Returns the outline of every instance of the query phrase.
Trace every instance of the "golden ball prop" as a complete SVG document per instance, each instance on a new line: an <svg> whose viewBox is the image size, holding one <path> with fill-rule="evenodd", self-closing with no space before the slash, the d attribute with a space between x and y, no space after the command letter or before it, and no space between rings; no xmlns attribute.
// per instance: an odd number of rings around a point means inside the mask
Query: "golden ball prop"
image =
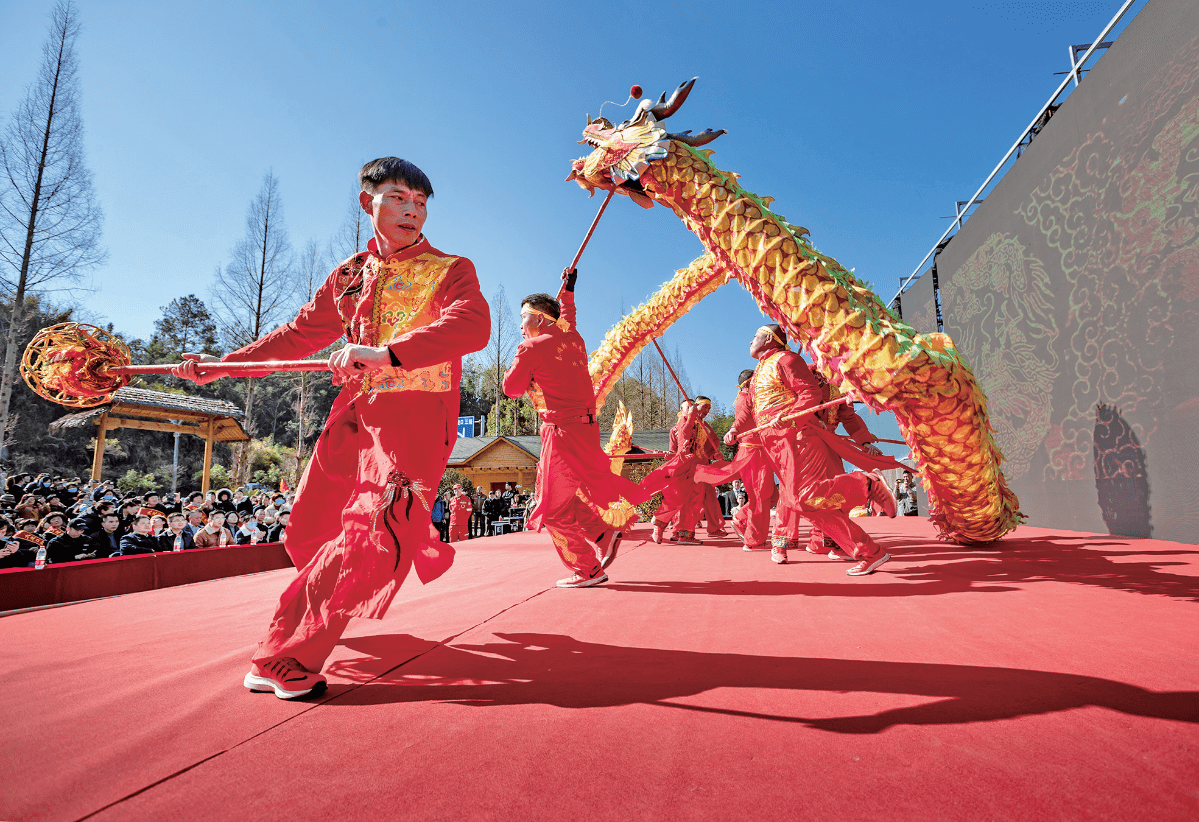
<svg viewBox="0 0 1199 822"><path fill-rule="evenodd" d="M131 378L127 375L115 373L110 369L131 364L131 353L123 341L100 327L83 323L63 323L41 329L26 348L20 367L23 378L35 393L53 402L70 407L84 408L95 407L109 401L118 389L128 384Z"/></svg>

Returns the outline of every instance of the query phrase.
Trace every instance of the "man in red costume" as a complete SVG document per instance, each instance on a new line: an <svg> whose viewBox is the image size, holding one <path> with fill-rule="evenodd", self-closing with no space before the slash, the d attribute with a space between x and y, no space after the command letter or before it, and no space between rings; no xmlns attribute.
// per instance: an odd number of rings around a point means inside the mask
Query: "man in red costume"
<svg viewBox="0 0 1199 822"><path fill-rule="evenodd" d="M557 587L578 588L600 584L608 580L605 570L615 558L622 533L609 527L579 496L580 491L590 502L603 509L623 497L634 504L644 502L649 496L638 484L611 472L610 459L601 447L593 386L588 372L586 346L576 327L574 292L577 271L564 272L565 282L556 299L544 293L529 295L521 303L521 330L524 340L518 347L512 364L504 376L504 394L515 399L526 393L540 417L542 446L535 487L536 508L527 521L530 529L546 528L563 564L574 573L557 582Z"/></svg>
<svg viewBox="0 0 1199 822"><path fill-rule="evenodd" d="M663 501L655 513L651 539L660 545L665 530L672 520L676 521L675 534L679 545L702 545L695 535L695 525L702 506L701 487L695 480L695 473L700 464L700 453L708 454L707 444L702 438L702 409L689 399L681 404L677 422L670 431L666 462L642 481L642 486L649 491L662 491Z"/></svg>
<svg viewBox="0 0 1199 822"><path fill-rule="evenodd" d="M469 496L465 493L461 484L454 484L453 489L454 493L450 503L450 519L449 542L462 541L468 539L468 529L473 507Z"/></svg>
<svg viewBox="0 0 1199 822"><path fill-rule="evenodd" d="M694 498L694 503L697 507L695 519L697 525L700 517L704 519L706 532L709 537L716 538L726 536L727 532L723 526L724 518L713 484L697 478L697 491ZM700 417L697 423L697 439L699 467L724 459L719 446L720 441L706 418L711 409L711 400L704 396L697 396L695 400Z"/></svg>
<svg viewBox="0 0 1199 822"><path fill-rule="evenodd" d="M815 528L829 535L858 562L846 572L854 577L871 573L891 558L847 515L855 504L875 503L892 517L896 507L886 483L871 474L843 475L843 466L822 433L834 437L812 413L792 418L805 409L821 404L825 394L810 368L799 355L788 350L782 329L777 324L759 327L751 343L749 354L759 361L750 383L755 427L766 426L760 431L765 454L780 481L780 497L772 539L772 561L786 564L788 550L799 546L800 518L807 518Z"/></svg>
<svg viewBox="0 0 1199 822"><path fill-rule="evenodd" d="M349 343L329 359L334 383L345 385L333 406L299 486L284 544L299 573L284 593L243 684L251 690L272 690L282 699L322 692L327 684L319 673L351 617L382 618L411 567L425 583L442 574L452 562L453 550L440 542L430 522L430 507L456 436L462 356L486 346L491 318L471 261L435 250L422 234L433 186L419 167L393 156L366 163L359 174L361 207L371 218L375 236L364 250L336 267L294 320L222 359L229 362L296 359L311 355L345 335ZM204 384L217 377L199 375L194 364L216 358L188 353L176 374Z"/></svg>
<svg viewBox="0 0 1199 822"><path fill-rule="evenodd" d="M877 439L869 430L850 402L846 402L823 409L814 415L827 432L835 433L839 426L843 426L851 441L868 454L881 457L882 453L872 443ZM831 537L822 533L814 524L810 530L806 551L813 554L827 554L829 558L848 561L852 558L842 550ZM821 405L840 398L844 395L816 371L812 372L821 388L822 394ZM835 453L828 469L833 472L825 479L830 479L844 472L844 463Z"/></svg>
<svg viewBox="0 0 1199 822"><path fill-rule="evenodd" d="M731 463L717 463L708 468L702 467L697 470L697 477L710 482L721 483L740 475L749 501L739 509L733 520L733 528L743 540L744 551L762 551L771 549L770 532L770 513L778 499L778 491L770 463L766 456L761 437L758 433L739 434L755 428L750 382L754 372L748 369L742 371L738 378L738 392L734 404L734 423L722 440L727 444L738 444L738 453Z"/></svg>

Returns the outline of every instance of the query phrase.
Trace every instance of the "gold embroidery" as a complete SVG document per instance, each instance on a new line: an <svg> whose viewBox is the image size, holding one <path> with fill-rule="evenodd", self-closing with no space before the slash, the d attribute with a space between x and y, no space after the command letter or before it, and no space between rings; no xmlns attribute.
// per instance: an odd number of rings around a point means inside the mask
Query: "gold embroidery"
<svg viewBox="0 0 1199 822"><path fill-rule="evenodd" d="M794 405L797 395L783 383L779 373L780 361L785 351L780 351L769 355L760 361L751 380L751 393L753 398L755 418L758 423L764 423L772 419L781 412L790 409Z"/></svg>
<svg viewBox="0 0 1199 822"><path fill-rule="evenodd" d="M372 258L366 263L368 270L377 271L373 309L370 326L362 336L364 345L383 345L410 331L429 325L437 317L431 306L434 294L457 258L426 253L410 260L385 262ZM448 361L416 369L386 368L364 378L363 391L372 393L411 390L448 393L452 388L452 364Z"/></svg>

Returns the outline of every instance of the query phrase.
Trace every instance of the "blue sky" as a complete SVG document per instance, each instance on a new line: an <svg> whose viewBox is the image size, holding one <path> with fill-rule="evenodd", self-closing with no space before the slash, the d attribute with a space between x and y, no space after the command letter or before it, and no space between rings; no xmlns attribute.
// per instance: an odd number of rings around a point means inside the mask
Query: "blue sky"
<svg viewBox="0 0 1199 822"><path fill-rule="evenodd" d="M945 229L955 201L970 196L1060 81L1069 44L1090 42L1121 5L1119 1L1025 2L536 3L208 2L202 4L77 0L84 31L79 41L87 157L106 216L104 239L110 258L76 300L94 321L112 322L127 335L148 337L162 305L192 292L207 300L212 274L244 232L245 213L267 170L279 177L289 235L297 250L312 238L324 244L342 225L361 163L391 153L413 160L429 174L436 190L425 233L438 248L473 259L488 297L502 283L513 303L528 292L552 289L601 202L564 180L572 160L586 153L578 133L605 100L623 101L634 82L654 96L695 75L700 78L688 103L668 123L673 130L728 129L712 146L717 167L738 172L746 189L775 198L776 211L810 230L815 246L853 268L887 301ZM619 316L702 252L699 242L667 209L641 210L626 198L614 200L580 264L580 330L593 348ZM665 345L679 348L694 387L730 406L737 372L752 365L745 350L762 317L746 293L730 283L667 332ZM35 73L51 0L9 0L0 7L0 115L6 119ZM872 429L894 436L894 423L870 418ZM625 114L609 105L603 113L616 122Z"/></svg>

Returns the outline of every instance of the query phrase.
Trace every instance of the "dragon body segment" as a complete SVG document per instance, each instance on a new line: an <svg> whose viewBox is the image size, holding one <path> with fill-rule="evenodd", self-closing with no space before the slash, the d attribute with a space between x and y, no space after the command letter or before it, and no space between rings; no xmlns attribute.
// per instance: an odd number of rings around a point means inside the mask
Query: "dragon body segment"
<svg viewBox="0 0 1199 822"><path fill-rule="evenodd" d="M611 128L606 122L589 125L583 136L590 145L615 138L610 132L653 142L654 151L641 151L635 164L624 163L620 173L606 171L598 146L591 157L576 161L570 178L589 190L614 187L644 205L658 203L667 206L700 238L709 253L666 285L666 290L693 289L698 276L693 270L699 263L712 279L732 275L753 295L763 312L780 324L801 346L832 385L878 411L892 411L924 477L932 520L944 538L963 543L987 543L1011 531L1021 520L1017 498L1006 485L984 398L971 370L946 334L921 335L890 313L876 295L836 260L817 251L802 230L769 210L770 198L758 197L739 186L738 175L715 168L708 151L694 145L712 139L713 131L696 138L667 134L654 121L654 110L642 107L633 123ZM594 385L609 389L614 379L611 370L632 360L612 352L628 351L656 336L652 309L631 314L609 333L590 361ZM676 310L659 318L670 322L682 315ZM680 88L684 99L694 80ZM643 309L657 304L658 294Z"/></svg>

